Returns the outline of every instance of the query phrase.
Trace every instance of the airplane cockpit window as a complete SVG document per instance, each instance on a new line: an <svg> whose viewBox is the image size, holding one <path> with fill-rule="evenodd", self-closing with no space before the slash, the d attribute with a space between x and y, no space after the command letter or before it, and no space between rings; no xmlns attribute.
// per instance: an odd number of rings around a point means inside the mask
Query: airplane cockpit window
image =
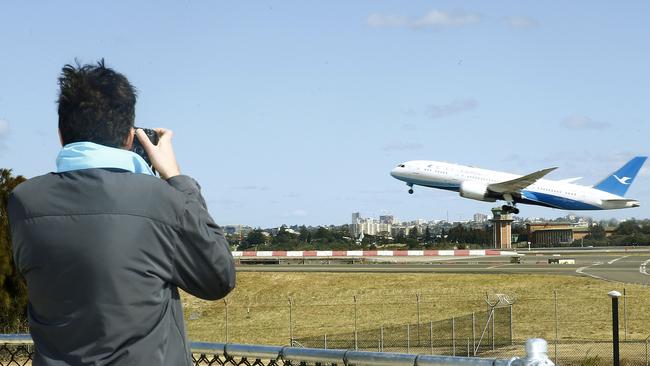
<svg viewBox="0 0 650 366"><path fill-rule="evenodd" d="M398 164L398 167L405 168L405 165L404 164L400 164L399 166Z"/></svg>

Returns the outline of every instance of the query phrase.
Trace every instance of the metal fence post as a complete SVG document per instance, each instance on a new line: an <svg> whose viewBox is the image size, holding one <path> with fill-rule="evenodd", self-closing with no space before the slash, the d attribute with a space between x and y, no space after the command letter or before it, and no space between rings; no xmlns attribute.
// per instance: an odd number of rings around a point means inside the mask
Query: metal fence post
<svg viewBox="0 0 650 366"><path fill-rule="evenodd" d="M620 366L619 332L618 311L618 299L622 295L616 291L612 291L607 294L612 300L612 335L613 343L613 366Z"/></svg>
<svg viewBox="0 0 650 366"><path fill-rule="evenodd" d="M473 356L476 356L476 342L475 323L475 312L472 312L472 334Z"/></svg>
<svg viewBox="0 0 650 366"><path fill-rule="evenodd" d="M495 325L494 320L497 316L497 312L492 309L492 348L493 352L496 348L495 346L494 348L494 327Z"/></svg>
<svg viewBox="0 0 650 366"><path fill-rule="evenodd" d="M510 344L512 345L514 344L513 339L513 305L510 305L509 308L509 332Z"/></svg>
<svg viewBox="0 0 650 366"><path fill-rule="evenodd" d="M429 331L430 349L431 355L435 354L434 353L433 344L433 323L431 320L429 323Z"/></svg>
<svg viewBox="0 0 650 366"><path fill-rule="evenodd" d="M467 341L467 357L470 357L470 340L468 336Z"/></svg>
<svg viewBox="0 0 650 366"><path fill-rule="evenodd" d="M225 311L225 342L228 343L229 341L229 325L228 320L229 322L228 315L228 303L226 299L224 299Z"/></svg>
<svg viewBox="0 0 650 366"><path fill-rule="evenodd" d="M624 332L625 336L625 340L627 341L627 292L624 286L623 288L623 324L625 328Z"/></svg>
<svg viewBox="0 0 650 366"><path fill-rule="evenodd" d="M385 351L384 350L384 330L383 326L381 326L380 331L380 336L381 352Z"/></svg>
<svg viewBox="0 0 650 366"><path fill-rule="evenodd" d="M358 350L358 342L357 323L357 295L353 296L354 304L354 344L355 350Z"/></svg>
<svg viewBox="0 0 650 366"><path fill-rule="evenodd" d="M554 290L554 294L555 322L555 329L554 350L554 359L553 361L557 363L557 356L558 336L558 305L557 294L557 290Z"/></svg>
<svg viewBox="0 0 650 366"><path fill-rule="evenodd" d="M648 366L649 366L648 361L648 344L650 336L645 339L645 365Z"/></svg>
<svg viewBox="0 0 650 366"><path fill-rule="evenodd" d="M328 348L327 343L327 334L325 334L324 337L324 349L327 349Z"/></svg>
<svg viewBox="0 0 650 366"><path fill-rule="evenodd" d="M293 305L291 297L288 297L289 311L289 332L290 346L293 346L293 339L292 320L292 307Z"/></svg>
<svg viewBox="0 0 650 366"><path fill-rule="evenodd" d="M407 337L407 353L410 353L410 325L408 324L406 325Z"/></svg>
<svg viewBox="0 0 650 366"><path fill-rule="evenodd" d="M456 356L456 352L455 331L455 317L452 317L452 331L451 335L452 339L452 355L455 356Z"/></svg>
<svg viewBox="0 0 650 366"><path fill-rule="evenodd" d="M420 292L416 293L416 299L417 317L417 341L418 347L420 344Z"/></svg>

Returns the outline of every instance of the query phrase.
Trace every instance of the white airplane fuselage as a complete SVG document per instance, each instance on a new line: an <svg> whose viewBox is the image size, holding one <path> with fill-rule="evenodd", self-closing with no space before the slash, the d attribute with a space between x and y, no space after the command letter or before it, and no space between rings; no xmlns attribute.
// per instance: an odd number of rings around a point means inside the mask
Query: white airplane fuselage
<svg viewBox="0 0 650 366"><path fill-rule="evenodd" d="M627 199L621 196L590 187L571 183L567 181L556 181L545 179L539 179L523 189L510 193L495 193L488 190L489 185L516 179L523 176L514 174L436 161L415 160L406 162L399 165L390 172L394 178L405 182L411 187L415 185L441 189L459 192L462 197L489 202L504 200L513 204L518 203L536 205L568 210L602 210L638 207L639 201ZM618 178L622 184L631 184Z"/></svg>

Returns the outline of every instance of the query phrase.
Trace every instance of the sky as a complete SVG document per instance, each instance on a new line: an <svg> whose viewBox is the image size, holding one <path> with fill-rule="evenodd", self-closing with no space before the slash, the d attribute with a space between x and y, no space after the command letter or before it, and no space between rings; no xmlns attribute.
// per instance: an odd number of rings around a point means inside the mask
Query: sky
<svg viewBox="0 0 650 366"><path fill-rule="evenodd" d="M0 166L30 178L52 171L60 147L57 135L57 77L65 63L92 63L104 57L107 65L126 75L138 91L136 126L172 128L176 153L182 172L197 179L216 223L268 227L286 224L324 225L349 223L353 211L367 218L389 213L400 219L470 219L475 212L487 213L495 204L458 198L457 193L419 187L409 196L405 185L388 174L400 162L419 159L444 161L522 174L557 165L548 179L583 177L578 184L593 185L636 155L650 155L650 4L646 1L609 2L601 1L293 1L27 1L3 3L0 21ZM641 200L641 208L615 211L582 212L595 218L650 218L650 162L646 164L625 196ZM559 217L567 211L521 205L521 216Z"/></svg>

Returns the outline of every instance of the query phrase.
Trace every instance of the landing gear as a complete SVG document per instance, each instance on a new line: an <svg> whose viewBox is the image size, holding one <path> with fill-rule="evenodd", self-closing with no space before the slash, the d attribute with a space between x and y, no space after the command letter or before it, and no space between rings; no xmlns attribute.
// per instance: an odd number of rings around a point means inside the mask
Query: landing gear
<svg viewBox="0 0 650 366"><path fill-rule="evenodd" d="M413 194L414 192L414 191L412 188L408 190L409 195L410 194Z"/></svg>
<svg viewBox="0 0 650 366"><path fill-rule="evenodd" d="M520 210L515 207L515 202L513 196L509 193L507 193L503 195L504 200L507 202L507 205L503 205L502 208L503 212L507 214L511 213L518 214L519 214Z"/></svg>
<svg viewBox="0 0 650 366"><path fill-rule="evenodd" d="M503 205L501 208L504 213L508 214L510 213L519 214L519 209L513 206L507 205Z"/></svg>
<svg viewBox="0 0 650 366"><path fill-rule="evenodd" d="M407 187L408 185L409 187L408 193L411 194L415 193L414 192L413 187L412 189L413 185L412 183L407 183Z"/></svg>

